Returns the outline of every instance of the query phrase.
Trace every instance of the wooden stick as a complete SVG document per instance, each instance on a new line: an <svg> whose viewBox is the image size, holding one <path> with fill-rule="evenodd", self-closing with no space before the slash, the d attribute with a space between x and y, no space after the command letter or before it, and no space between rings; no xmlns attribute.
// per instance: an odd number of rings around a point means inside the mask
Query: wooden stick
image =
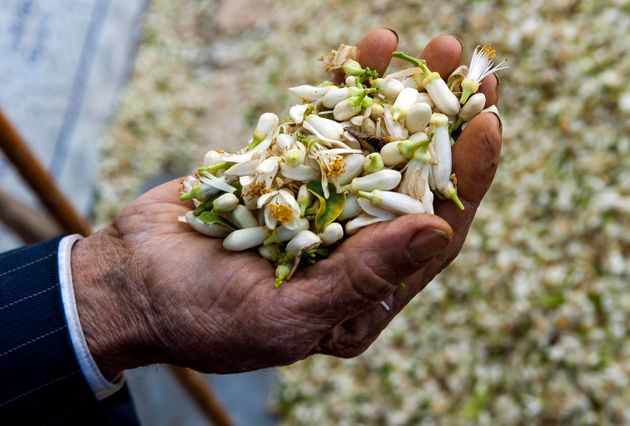
<svg viewBox="0 0 630 426"><path fill-rule="evenodd" d="M195 399L197 404L203 412L212 422L216 426L233 426L235 425L226 411L205 379L202 375L190 369L171 365L170 364L169 369L189 393Z"/></svg>
<svg viewBox="0 0 630 426"><path fill-rule="evenodd" d="M4 223L9 229L13 231L25 242L30 244L49 239L55 236L63 233L62 228L47 215L0 189L0 222Z"/></svg>
<svg viewBox="0 0 630 426"><path fill-rule="evenodd" d="M52 177L39 161L0 109L0 146L8 158L14 165L22 177L66 233L76 233L87 236L91 233L91 228L64 195ZM226 411L215 396L209 384L205 380L202 374L190 369L171 366L171 370L189 394L209 420L219 426L230 426L234 425ZM42 214L29 206L22 203L20 214L10 214L6 212L0 215L0 219L26 242L34 242L33 238L47 239L59 233L49 227L38 229L31 219L38 217ZM0 199L1 210L5 210L10 201L7 197L5 200Z"/></svg>
<svg viewBox="0 0 630 426"><path fill-rule="evenodd" d="M32 190L36 193L39 199L46 207L52 216L67 232L80 234L86 236L90 234L91 230L89 225L77 212L55 183L53 178L42 165L1 110L0 111L0 147Z"/></svg>

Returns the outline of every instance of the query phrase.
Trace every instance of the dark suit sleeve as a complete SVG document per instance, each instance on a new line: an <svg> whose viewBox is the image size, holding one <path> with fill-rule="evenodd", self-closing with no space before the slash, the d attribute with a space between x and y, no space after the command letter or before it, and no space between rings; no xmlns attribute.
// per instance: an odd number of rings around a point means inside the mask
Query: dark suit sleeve
<svg viewBox="0 0 630 426"><path fill-rule="evenodd" d="M0 255L0 424L6 425L55 424L138 424L126 389L99 403L84 378L76 358L66 323L60 290L57 253L60 237L40 244L25 247Z"/></svg>

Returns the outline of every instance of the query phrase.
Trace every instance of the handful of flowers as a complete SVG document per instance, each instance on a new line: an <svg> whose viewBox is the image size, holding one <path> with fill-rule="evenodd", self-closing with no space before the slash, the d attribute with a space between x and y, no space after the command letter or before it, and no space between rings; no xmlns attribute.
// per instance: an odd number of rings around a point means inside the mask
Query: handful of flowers
<svg viewBox="0 0 630 426"><path fill-rule="evenodd" d="M181 200L193 200L195 208L179 219L206 236L223 239L223 247L234 252L256 248L261 256L275 263L276 286L291 278L300 264L316 262L348 236L371 224L394 219L399 215L421 213L433 214L433 197L451 200L463 209L457 194L457 181L451 170L453 135L484 109L486 101L483 93L477 93L482 78L507 66L503 63L494 64L495 51L489 46L475 48L470 67L462 65L445 81L422 60L398 51L392 56L409 62L412 67L381 77L374 71L357 63L357 47L343 45L324 58L327 71L343 72L345 79L339 86L327 80L317 86L303 85L288 89L301 100L289 109L289 118L281 120L273 113L262 113L247 146L236 153L209 150L195 174L182 180Z"/></svg>

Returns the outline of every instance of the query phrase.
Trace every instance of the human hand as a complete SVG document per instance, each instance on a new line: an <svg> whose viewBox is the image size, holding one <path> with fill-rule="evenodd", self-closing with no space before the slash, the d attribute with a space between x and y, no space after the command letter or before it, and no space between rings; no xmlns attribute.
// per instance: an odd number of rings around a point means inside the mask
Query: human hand
<svg viewBox="0 0 630 426"><path fill-rule="evenodd" d="M458 193L466 209L462 212L451 202L435 202L436 215L410 215L368 227L342 243L328 258L298 272L291 281L275 289L273 265L253 252L229 252L223 249L221 240L201 235L176 219L192 207L179 201L179 181L172 181L149 191L121 211L111 226L77 243L72 254L73 279L81 324L91 352L104 374L111 378L121 370L151 363L167 362L213 373L230 373L292 363L317 352L346 357L358 355L367 348L395 315L439 272L450 263L460 250L477 207L492 181L498 162L501 140L500 122L494 114L484 113L473 119L453 147L453 170L458 178ZM389 30L370 31L358 44L362 65L384 72L397 45L397 37ZM439 35L429 43L422 54L431 68L446 78L460 63L461 43L453 37ZM490 105L497 102L498 81L492 74L480 86ZM380 304L383 299L391 309L387 310Z"/></svg>

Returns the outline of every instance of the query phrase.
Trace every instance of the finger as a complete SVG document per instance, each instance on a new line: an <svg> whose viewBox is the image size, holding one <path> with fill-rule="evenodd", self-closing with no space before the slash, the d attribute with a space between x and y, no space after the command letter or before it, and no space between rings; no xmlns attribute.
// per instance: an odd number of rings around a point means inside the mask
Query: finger
<svg viewBox="0 0 630 426"><path fill-rule="evenodd" d="M460 39L450 35L439 35L432 39L426 46L421 54L421 58L426 60L428 68L434 72L438 72L445 81L455 69L460 65L463 45Z"/></svg>
<svg viewBox="0 0 630 426"><path fill-rule="evenodd" d="M485 77L482 81L479 88L479 92L483 93L486 98L485 109L493 105L498 105L499 97L499 91L500 85L498 77L494 73Z"/></svg>
<svg viewBox="0 0 630 426"><path fill-rule="evenodd" d="M396 287L392 298L387 300L387 309L380 303L348 320L332 335L337 337L336 347L352 347L352 344L344 342L354 342L354 346L364 346L376 338L398 312L425 287L429 280L450 263L460 251L478 205L487 191L494 177L499 160L501 144L501 132L498 118L493 113L483 113L472 120L469 125L462 133L453 147L453 170L458 179L458 188L459 196L466 208L462 213L452 201L436 201L436 214L446 220L452 228L453 232L452 240L448 247L429 260L420 270L401 279L406 285Z"/></svg>
<svg viewBox="0 0 630 426"><path fill-rule="evenodd" d="M358 56L358 60L363 67L367 67L377 71L380 76L384 74L391 60L392 53L396 50L398 41L398 36L393 30L383 28L371 30L357 42ZM343 81L344 76L343 72L336 72L334 78L334 82L338 84Z"/></svg>
<svg viewBox="0 0 630 426"><path fill-rule="evenodd" d="M329 258L304 271L306 280L298 286L309 296L304 298L307 310L322 312L336 324L369 308L393 292L400 284L401 279L419 269L426 261L447 246L451 237L451 227L438 216L428 215L407 215L393 221L367 227L341 244Z"/></svg>

